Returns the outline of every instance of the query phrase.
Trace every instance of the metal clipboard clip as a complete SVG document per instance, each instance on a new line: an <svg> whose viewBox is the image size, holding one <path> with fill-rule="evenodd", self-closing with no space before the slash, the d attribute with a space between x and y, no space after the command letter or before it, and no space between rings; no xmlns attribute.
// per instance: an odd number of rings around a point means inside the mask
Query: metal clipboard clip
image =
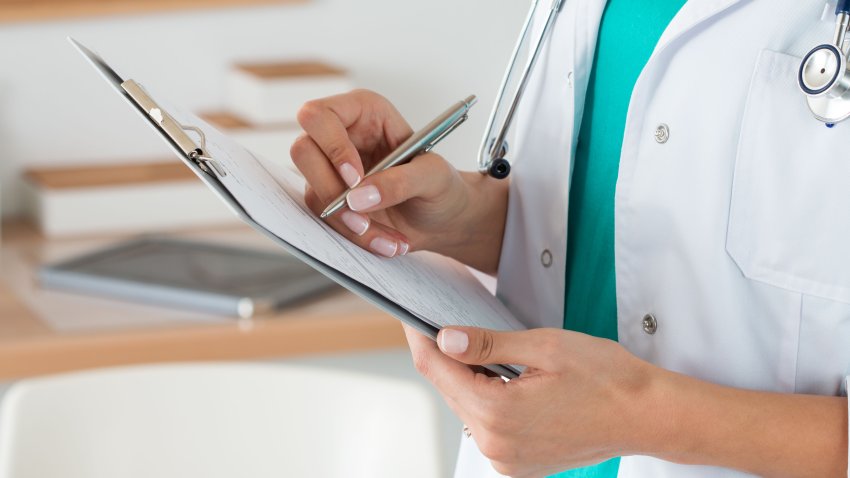
<svg viewBox="0 0 850 478"><path fill-rule="evenodd" d="M202 130L194 126L181 125L169 114L161 108L155 102L135 80L127 80L120 84L122 88L129 96L148 116L181 150L185 155L207 173L223 177L227 175L226 171L212 158L206 155L206 139ZM200 140L200 148L187 134L187 130L196 133Z"/></svg>

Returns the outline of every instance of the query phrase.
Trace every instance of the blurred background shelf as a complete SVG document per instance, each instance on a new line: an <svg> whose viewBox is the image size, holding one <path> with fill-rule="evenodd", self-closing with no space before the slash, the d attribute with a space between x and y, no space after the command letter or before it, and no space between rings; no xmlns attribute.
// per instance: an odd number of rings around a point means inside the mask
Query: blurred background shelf
<svg viewBox="0 0 850 478"><path fill-rule="evenodd" d="M41 20L51 20L74 17L83 17L118 14L142 13L206 8L256 5L299 4L306 3L310 0L0 0L0 23Z"/></svg>
<svg viewBox="0 0 850 478"><path fill-rule="evenodd" d="M170 157L158 161L65 167L57 166L27 169L23 175L25 210L42 235L53 238L111 233L140 233L178 228L209 227L215 225L231 225L239 223L238 219L214 197L203 183L182 163Z"/></svg>
<svg viewBox="0 0 850 478"><path fill-rule="evenodd" d="M7 221L3 226L3 237L0 252L0 381L91 368L132 364L189 361L265 359L399 348L406 344L398 321L347 292L339 291L284 310L277 314L247 321L205 315L41 289L35 281L35 271L42 264L122 239L118 237L46 241L27 222ZM271 242L243 226L178 233L175 237L194 238L261 247L275 247Z"/></svg>

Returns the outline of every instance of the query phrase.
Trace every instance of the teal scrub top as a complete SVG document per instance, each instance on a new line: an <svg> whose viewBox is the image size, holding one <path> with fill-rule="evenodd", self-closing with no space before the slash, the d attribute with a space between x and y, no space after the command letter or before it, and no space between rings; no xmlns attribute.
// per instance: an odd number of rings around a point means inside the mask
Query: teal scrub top
<svg viewBox="0 0 850 478"><path fill-rule="evenodd" d="M627 112L635 83L667 26L687 0L609 0L602 17L597 47L590 78L572 174L569 207L564 328L612 340L618 339L614 254L614 199ZM594 466L565 472L554 476L560 478L605 478L618 476L619 457Z"/></svg>

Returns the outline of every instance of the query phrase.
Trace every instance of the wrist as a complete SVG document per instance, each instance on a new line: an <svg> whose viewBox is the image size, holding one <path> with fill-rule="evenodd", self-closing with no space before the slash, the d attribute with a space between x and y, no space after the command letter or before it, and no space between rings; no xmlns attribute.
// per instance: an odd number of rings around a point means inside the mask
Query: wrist
<svg viewBox="0 0 850 478"><path fill-rule="evenodd" d="M639 431L633 453L681 463L692 463L701 445L698 441L696 430L704 429L707 424L701 422L701 409L710 391L700 388L700 382L689 377L646 363L650 367L649 378L640 398L642 413Z"/></svg>
<svg viewBox="0 0 850 478"><path fill-rule="evenodd" d="M652 456L658 458L667 456L671 445L683 445L679 431L681 427L679 408L680 397L677 382L680 375L673 373L633 356L636 363L633 367L629 367L630 372L623 395L626 422L619 452L619 456L637 455Z"/></svg>
<svg viewBox="0 0 850 478"><path fill-rule="evenodd" d="M847 402L844 398L762 392L722 386L646 364L647 368L629 369L629 376L642 376L643 385L630 396L626 395L621 405L627 431L616 452L619 456L643 455L678 464L714 466L733 469L761 476L845 476L847 463ZM794 445L789 447L788 437L792 437Z"/></svg>

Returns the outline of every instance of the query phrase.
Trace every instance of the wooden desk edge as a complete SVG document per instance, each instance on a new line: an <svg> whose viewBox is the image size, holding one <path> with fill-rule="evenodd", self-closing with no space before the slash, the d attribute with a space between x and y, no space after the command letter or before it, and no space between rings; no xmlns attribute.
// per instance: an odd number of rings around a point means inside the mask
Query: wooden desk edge
<svg viewBox="0 0 850 478"><path fill-rule="evenodd" d="M86 17L96 17L110 15L122 15L206 9L213 8L242 8L249 6L292 5L307 3L311 0L246 0L242 2L238 0L148 0L117 1L107 2L97 0L42 0L38 2L33 1L8 3L0 1L0 23L25 22L51 20L62 20Z"/></svg>
<svg viewBox="0 0 850 478"><path fill-rule="evenodd" d="M254 321L252 326L246 327L229 324L167 329L121 331L87 335L61 334L34 337L0 344L0 380L6 380L101 367L164 362L240 360L281 358L326 353L337 353L406 347L406 342L401 328L396 320L386 315L371 313L346 316L283 318Z"/></svg>

